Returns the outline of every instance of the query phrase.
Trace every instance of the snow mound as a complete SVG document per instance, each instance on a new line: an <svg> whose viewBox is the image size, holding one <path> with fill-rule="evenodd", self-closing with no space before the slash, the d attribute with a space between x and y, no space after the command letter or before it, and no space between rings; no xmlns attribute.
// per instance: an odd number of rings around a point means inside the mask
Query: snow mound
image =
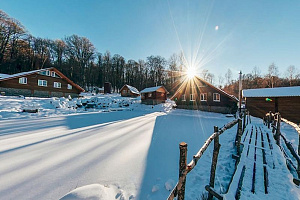
<svg viewBox="0 0 300 200"><path fill-rule="evenodd" d="M125 200L123 193L113 186L105 186L98 184L90 184L92 185L88 185L77 188L63 196L60 200L113 200L111 199Z"/></svg>
<svg viewBox="0 0 300 200"><path fill-rule="evenodd" d="M175 181L171 179L169 179L165 184L165 186L166 190L171 191L175 186Z"/></svg>

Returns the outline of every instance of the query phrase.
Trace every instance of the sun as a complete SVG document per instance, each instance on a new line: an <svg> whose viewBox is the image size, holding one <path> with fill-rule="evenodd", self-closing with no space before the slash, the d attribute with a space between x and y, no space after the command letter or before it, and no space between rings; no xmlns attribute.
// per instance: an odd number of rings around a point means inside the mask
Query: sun
<svg viewBox="0 0 300 200"><path fill-rule="evenodd" d="M196 73L196 68L194 67L188 67L186 71L186 74L189 79L191 79L195 77Z"/></svg>

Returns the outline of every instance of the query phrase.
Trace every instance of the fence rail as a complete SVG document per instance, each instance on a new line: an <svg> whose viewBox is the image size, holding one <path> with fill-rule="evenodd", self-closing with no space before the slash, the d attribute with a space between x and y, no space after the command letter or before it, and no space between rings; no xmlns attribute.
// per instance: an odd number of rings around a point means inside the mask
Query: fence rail
<svg viewBox="0 0 300 200"><path fill-rule="evenodd" d="M280 138L282 138L285 144L285 145L291 153L291 154L295 159L297 162L297 167L294 166L294 165L289 158L286 158L287 160L287 165L292 166L296 171L299 179L300 177L300 156L299 158L300 152L300 127L296 124L284 118L281 118L281 117L280 113L274 113L274 114L270 112L268 115L269 116L265 118L266 126L267 124L269 128L272 123L273 131L272 130L273 134L276 130L276 134L275 132L274 137L275 139L277 144L286 156L287 157L287 156L284 149L283 148L280 144ZM298 154L296 152L292 145L281 133L281 121L282 121L290 125L295 128L299 135ZM298 179L294 179L294 184L295 182L298 186L300 184L300 180Z"/></svg>
<svg viewBox="0 0 300 200"><path fill-rule="evenodd" d="M177 196L178 196L178 200L183 200L184 198L185 184L187 174L196 166L198 161L202 156L205 151L214 139L215 144L214 147L214 154L212 162L212 168L211 173L210 186L213 187L214 179L215 168L216 166L219 148L219 144L218 139L221 134L225 131L231 128L236 124L239 123L238 129L239 134L243 131L239 129L242 129L242 120L243 119L239 118L230 122L220 129L217 128L219 127L214 127L214 133L206 140L204 144L200 149L193 157L192 161L187 165L186 164L186 160L187 144L185 143L180 143L180 156L181 156L180 160L179 175L179 179L173 190L171 192L168 198L168 200L172 200ZM240 140L238 143L240 144ZM181 157L183 156L184 158Z"/></svg>

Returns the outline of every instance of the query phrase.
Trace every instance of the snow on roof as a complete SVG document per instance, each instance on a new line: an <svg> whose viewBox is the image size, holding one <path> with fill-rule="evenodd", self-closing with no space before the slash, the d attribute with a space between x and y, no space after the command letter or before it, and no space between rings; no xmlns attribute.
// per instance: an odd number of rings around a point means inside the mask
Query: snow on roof
<svg viewBox="0 0 300 200"><path fill-rule="evenodd" d="M2 78L6 78L12 76L8 74L4 74L0 73L0 80Z"/></svg>
<svg viewBox="0 0 300 200"><path fill-rule="evenodd" d="M197 78L208 85L222 93L232 99L238 102L240 100L237 98L233 95L229 94L223 90L217 87L206 81L198 76L195 77Z"/></svg>
<svg viewBox="0 0 300 200"><path fill-rule="evenodd" d="M20 76L22 76L30 74L37 72L46 71L44 70L48 70L51 68L44 68L46 69L32 70L34 71L23 72L11 75L9 75L5 77L3 77L1 75L3 75L3 74L0 75L0 79L1 80L8 78L12 78Z"/></svg>
<svg viewBox="0 0 300 200"><path fill-rule="evenodd" d="M283 97L296 96L300 96L300 86L295 86L293 87L285 87L269 88L251 89L243 90L242 93L243 97Z"/></svg>
<svg viewBox="0 0 300 200"><path fill-rule="evenodd" d="M157 91L159 88L164 87L162 86L155 86L157 87L152 87L143 89L140 93L145 93Z"/></svg>
<svg viewBox="0 0 300 200"><path fill-rule="evenodd" d="M135 94L140 94L138 90L134 87L126 84L126 85L131 92Z"/></svg>

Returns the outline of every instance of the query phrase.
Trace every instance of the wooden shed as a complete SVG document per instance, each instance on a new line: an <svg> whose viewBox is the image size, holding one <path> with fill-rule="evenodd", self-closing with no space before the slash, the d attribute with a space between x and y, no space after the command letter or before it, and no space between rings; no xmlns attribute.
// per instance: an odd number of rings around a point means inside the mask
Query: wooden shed
<svg viewBox="0 0 300 200"><path fill-rule="evenodd" d="M246 107L249 110L251 115L262 118L270 111L274 113L280 112L282 117L287 119L295 123L300 123L300 86L295 86L293 87L288 87L268 88L254 89L242 90L242 94L245 99Z"/></svg>
<svg viewBox="0 0 300 200"><path fill-rule="evenodd" d="M175 94L170 98L176 102L178 108L199 110L212 112L225 113L229 113L233 114L236 113L238 100L235 96L231 95L220 89L216 87L204 80L197 76L193 77L195 78L185 80L180 86Z"/></svg>
<svg viewBox="0 0 300 200"><path fill-rule="evenodd" d="M78 96L80 92L85 91L81 87L73 82L69 79L63 74L55 68L51 67L53 68L48 68L26 72L19 73L11 75L5 75L1 74L0 81L0 92L3 94L12 96L21 95L25 96L48 97L68 97L69 95L73 97Z"/></svg>
<svg viewBox="0 0 300 200"><path fill-rule="evenodd" d="M164 86L159 86L155 87L152 87L143 89L140 93L141 95L141 101L143 104L154 105L161 103L163 103L167 100L167 96L168 92Z"/></svg>
<svg viewBox="0 0 300 200"><path fill-rule="evenodd" d="M140 95L139 91L134 87L126 84L120 89L121 96L124 97L138 97Z"/></svg>

